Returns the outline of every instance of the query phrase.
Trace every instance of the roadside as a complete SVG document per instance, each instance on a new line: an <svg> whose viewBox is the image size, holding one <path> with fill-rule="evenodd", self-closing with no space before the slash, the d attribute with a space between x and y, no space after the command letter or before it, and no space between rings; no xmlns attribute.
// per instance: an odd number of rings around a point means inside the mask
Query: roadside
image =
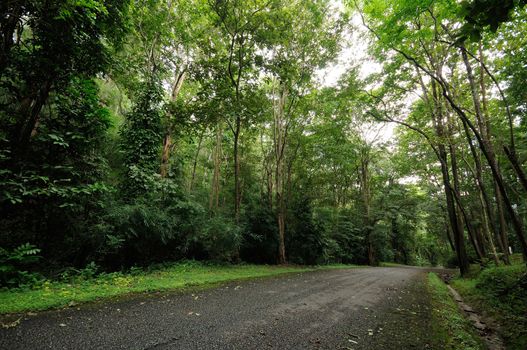
<svg viewBox="0 0 527 350"><path fill-rule="evenodd" d="M478 336L475 329L469 319L467 319L450 293L447 285L434 273L428 273L428 287L431 297L434 337L438 342L442 344L442 348L448 350L481 350L485 349L482 339Z"/></svg>
<svg viewBox="0 0 527 350"><path fill-rule="evenodd" d="M516 350L527 350L527 267L517 259L516 264L509 266L489 267L481 271L475 272L474 276L465 279L459 278L453 279L450 283L459 293L475 310L482 314L484 318L493 320L498 323L488 325L496 329L505 342L507 349Z"/></svg>
<svg viewBox="0 0 527 350"><path fill-rule="evenodd" d="M426 284L427 270L419 268L399 268L391 267L323 270L283 275L270 278L232 282L199 291L162 292L122 299L111 302L98 303L35 314L25 313L16 328L0 329L0 348L19 349L144 349L333 349L373 350L380 349L444 349L433 337L430 297Z"/></svg>
<svg viewBox="0 0 527 350"><path fill-rule="evenodd" d="M28 288L9 289L0 291L0 314L14 313L43 310L66 307L74 307L81 303L120 297L128 295L149 292L180 290L190 287L199 287L214 286L220 283L237 280L274 276L288 273L312 271L322 269L349 268L354 266L348 265L331 265L314 267L292 266L246 265L212 265L192 261L184 263L179 263L152 270L135 269L128 273L117 272L96 274L93 270L83 270L71 275L64 275L61 281L53 281L45 280Z"/></svg>

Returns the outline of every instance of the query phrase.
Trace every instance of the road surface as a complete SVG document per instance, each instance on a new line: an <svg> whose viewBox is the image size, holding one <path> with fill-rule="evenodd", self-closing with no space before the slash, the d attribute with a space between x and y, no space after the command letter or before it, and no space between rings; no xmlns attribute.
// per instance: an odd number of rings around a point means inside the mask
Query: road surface
<svg viewBox="0 0 527 350"><path fill-rule="evenodd" d="M126 300L92 304L61 310L25 315L17 327L0 330L0 349L138 349L319 349L433 349L430 343L431 327L429 299L425 284L426 270L417 268L391 268L362 268L309 272L271 278L229 283L212 289L190 292L161 293L133 297Z"/></svg>

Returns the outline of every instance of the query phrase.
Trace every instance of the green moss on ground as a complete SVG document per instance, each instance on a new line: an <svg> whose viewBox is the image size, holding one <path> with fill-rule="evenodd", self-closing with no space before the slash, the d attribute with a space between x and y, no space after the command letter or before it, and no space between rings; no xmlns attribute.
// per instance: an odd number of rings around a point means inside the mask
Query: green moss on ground
<svg viewBox="0 0 527 350"><path fill-rule="evenodd" d="M449 292L447 287L439 277L434 273L428 273L428 286L431 297L432 311L434 334L433 336L438 348L450 350L481 350L486 349L470 322L463 314Z"/></svg>

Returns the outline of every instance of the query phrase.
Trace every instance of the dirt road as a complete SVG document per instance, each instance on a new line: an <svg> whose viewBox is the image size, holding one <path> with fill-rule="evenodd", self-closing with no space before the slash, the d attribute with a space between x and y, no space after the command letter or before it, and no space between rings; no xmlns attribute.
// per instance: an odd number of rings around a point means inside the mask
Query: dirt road
<svg viewBox="0 0 527 350"><path fill-rule="evenodd" d="M433 349L429 339L431 332L429 299L425 284L426 270L415 268L357 268L341 270L330 270L288 275L274 278L231 283L203 291L156 294L131 298L122 301L95 304L74 308L25 316L17 327L0 330L0 349L173 349Z"/></svg>

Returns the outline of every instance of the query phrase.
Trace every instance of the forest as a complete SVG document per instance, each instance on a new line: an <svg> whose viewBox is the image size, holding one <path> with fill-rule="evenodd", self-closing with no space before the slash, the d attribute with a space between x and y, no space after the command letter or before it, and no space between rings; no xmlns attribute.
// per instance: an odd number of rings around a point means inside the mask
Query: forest
<svg viewBox="0 0 527 350"><path fill-rule="evenodd" d="M484 266L510 264L511 253L527 256L526 110L527 14L524 1L384 0L343 1L309 0L54 0L7 0L0 3L0 285L13 287L28 282L39 273L54 274L68 267L82 268L92 263L109 272L171 261L194 260L237 263L319 265L334 263L378 265L384 261L410 265L458 267L466 275L471 263Z"/></svg>

